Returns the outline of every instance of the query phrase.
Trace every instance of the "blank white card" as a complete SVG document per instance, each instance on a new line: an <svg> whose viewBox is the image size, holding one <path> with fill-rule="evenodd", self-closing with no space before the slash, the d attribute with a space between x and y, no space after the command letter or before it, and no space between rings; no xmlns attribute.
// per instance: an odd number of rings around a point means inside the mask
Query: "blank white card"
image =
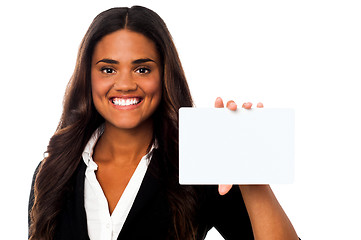
<svg viewBox="0 0 361 240"><path fill-rule="evenodd" d="M179 112L179 178L180 184L265 184L292 183L294 178L294 109L273 109L267 108L246 110L241 108L234 112L224 108L181 108Z"/></svg>

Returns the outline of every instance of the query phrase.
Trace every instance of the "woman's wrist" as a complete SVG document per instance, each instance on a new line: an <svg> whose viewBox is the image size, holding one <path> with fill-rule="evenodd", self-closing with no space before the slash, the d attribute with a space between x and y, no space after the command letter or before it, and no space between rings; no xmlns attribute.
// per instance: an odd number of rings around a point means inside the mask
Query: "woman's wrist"
<svg viewBox="0 0 361 240"><path fill-rule="evenodd" d="M248 197L248 195L256 196L257 195L272 194L272 191L269 185L268 184L266 185L239 185L239 187L242 193L243 197Z"/></svg>

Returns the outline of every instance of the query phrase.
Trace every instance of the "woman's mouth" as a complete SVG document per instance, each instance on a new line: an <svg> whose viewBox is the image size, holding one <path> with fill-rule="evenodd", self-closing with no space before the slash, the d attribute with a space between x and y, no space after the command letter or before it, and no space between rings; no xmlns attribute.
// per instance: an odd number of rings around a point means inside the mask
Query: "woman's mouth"
<svg viewBox="0 0 361 240"><path fill-rule="evenodd" d="M142 99L137 97L131 98L121 98L115 97L110 99L113 104L117 106L128 106L135 105L139 104L142 100Z"/></svg>

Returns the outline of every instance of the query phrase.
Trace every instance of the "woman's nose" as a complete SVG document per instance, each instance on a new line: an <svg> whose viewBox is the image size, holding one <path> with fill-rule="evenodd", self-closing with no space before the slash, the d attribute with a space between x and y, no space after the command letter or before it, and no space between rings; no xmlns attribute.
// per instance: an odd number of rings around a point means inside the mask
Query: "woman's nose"
<svg viewBox="0 0 361 240"><path fill-rule="evenodd" d="M115 81L113 87L113 88L118 91L122 91L126 92L131 91L135 91L137 88L137 84L133 77L131 73L121 73L123 74L119 74L115 79Z"/></svg>

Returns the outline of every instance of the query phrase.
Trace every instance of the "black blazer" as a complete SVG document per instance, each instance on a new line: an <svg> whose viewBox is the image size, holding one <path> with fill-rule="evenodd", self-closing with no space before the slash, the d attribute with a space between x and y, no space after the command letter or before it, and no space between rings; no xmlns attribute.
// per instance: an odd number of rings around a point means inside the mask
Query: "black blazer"
<svg viewBox="0 0 361 240"><path fill-rule="evenodd" d="M165 189L157 178L152 175L149 170L156 159L153 153L153 158L144 178L136 198L120 233L117 239L166 239L172 222L172 217L165 193ZM229 193L224 196L218 194L217 186L199 186L200 190L199 197L199 212L197 212L198 225L197 239L204 239L208 231L214 226L225 239L254 239L251 224L242 197L241 193L238 187L234 187ZM86 214L84 206L84 186L86 165L82 160L78 168L75 173L73 181L73 191L66 196L66 202L62 210L57 219L57 223L54 240L89 240L88 234ZM29 203L29 214L33 204L34 194L33 190L34 180L38 170L36 170L34 174Z"/></svg>

